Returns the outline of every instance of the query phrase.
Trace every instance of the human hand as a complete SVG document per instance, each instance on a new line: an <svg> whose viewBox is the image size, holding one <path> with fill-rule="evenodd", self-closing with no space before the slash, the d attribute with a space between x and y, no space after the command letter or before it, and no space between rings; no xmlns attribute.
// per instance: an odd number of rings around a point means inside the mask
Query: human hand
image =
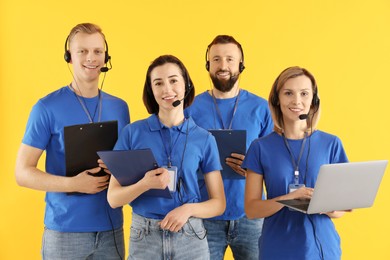
<svg viewBox="0 0 390 260"><path fill-rule="evenodd" d="M232 153L231 156L232 157L227 157L225 161L227 165L233 169L236 173L242 176L246 177L246 170L242 168L241 167L242 164L245 157L244 155L236 153Z"/></svg>
<svg viewBox="0 0 390 260"><path fill-rule="evenodd" d="M110 175L100 176L93 176L96 174L100 172L101 168L100 167L96 167L96 168L89 169L84 171L73 177L70 177L74 180L73 184L73 188L75 192L78 192L90 194L95 194L99 192L108 188L109 180Z"/></svg>
<svg viewBox="0 0 390 260"><path fill-rule="evenodd" d="M163 229L168 230L172 232L179 232L184 225L188 220L191 215L188 207L188 203L174 209L168 213L165 217L160 223L160 227Z"/></svg>
<svg viewBox="0 0 390 260"><path fill-rule="evenodd" d="M287 199L296 199L307 200L311 199L312 195L313 195L314 189L309 187L302 187L286 195L290 197Z"/></svg>
<svg viewBox="0 0 390 260"><path fill-rule="evenodd" d="M151 189L165 189L168 185L170 181L170 176L167 169L163 168L159 168L152 170L145 173L145 175L140 181L146 186L148 190Z"/></svg>
<svg viewBox="0 0 390 260"><path fill-rule="evenodd" d="M342 217L345 213L354 211L351 209L347 209L349 210L341 210L328 212L324 213L320 213L320 214L324 214L331 218L338 218Z"/></svg>
<svg viewBox="0 0 390 260"><path fill-rule="evenodd" d="M105 164L102 159L98 159L98 161L97 161L99 165L99 167L103 169L105 173L112 175L111 174L111 173L107 166Z"/></svg>

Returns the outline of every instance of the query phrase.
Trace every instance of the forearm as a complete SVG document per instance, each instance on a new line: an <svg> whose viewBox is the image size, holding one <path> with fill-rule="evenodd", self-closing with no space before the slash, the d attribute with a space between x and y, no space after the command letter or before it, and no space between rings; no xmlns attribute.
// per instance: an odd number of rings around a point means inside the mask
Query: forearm
<svg viewBox="0 0 390 260"><path fill-rule="evenodd" d="M66 177L62 176L58 176L48 173L42 171L33 166L27 167L18 167L17 165L15 175L17 184L23 187L38 190L50 192L71 192L75 190L72 187L72 182L71 178Z"/></svg>
<svg viewBox="0 0 390 260"><path fill-rule="evenodd" d="M276 199L268 200L264 200L258 199L249 201L245 201L245 212L248 218L250 219L259 218L263 218L268 217L276 213L283 208L283 205L275 201L280 199L282 198L274 198Z"/></svg>
<svg viewBox="0 0 390 260"><path fill-rule="evenodd" d="M139 182L129 186L124 186L122 187L117 181L112 179L110 182L107 195L107 199L109 203L112 208L116 208L130 203L137 198L142 194L147 191L147 188Z"/></svg>
<svg viewBox="0 0 390 260"><path fill-rule="evenodd" d="M192 203L184 204L183 207L185 207L189 212L188 216L191 216L199 218L209 218L221 215L225 210L226 205L225 203L225 199L223 198L213 198L206 201L197 203Z"/></svg>

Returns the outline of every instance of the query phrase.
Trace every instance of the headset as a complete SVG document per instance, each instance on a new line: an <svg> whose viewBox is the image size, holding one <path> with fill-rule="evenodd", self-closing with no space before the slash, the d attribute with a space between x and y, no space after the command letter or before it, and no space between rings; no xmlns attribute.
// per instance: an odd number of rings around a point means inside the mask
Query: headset
<svg viewBox="0 0 390 260"><path fill-rule="evenodd" d="M243 72L245 68L244 63L244 53L242 48L240 44L237 44L238 47L241 52L242 56L242 58L239 64L239 73L241 73ZM208 55L209 49L212 47L209 45L206 51L205 58L206 62L205 66L207 71L209 71L210 67L210 61L208 59Z"/></svg>
<svg viewBox="0 0 390 260"><path fill-rule="evenodd" d="M64 60L68 63L70 63L71 59L71 54L68 49L67 46L68 48L69 35L66 39L65 43L65 47ZM106 49L105 54L104 63L108 63L106 62L110 61L111 57L108 53L108 45L106 40L104 39Z"/></svg>
<svg viewBox="0 0 390 260"><path fill-rule="evenodd" d="M311 78L312 83L314 83L313 90L313 97L311 105L312 107L316 108L316 112L319 108L320 102L320 100L318 96L318 88L315 81L313 82ZM272 87L273 89L273 95L270 101L272 106L276 107L279 106L279 100L278 96L277 87L280 75L276 80ZM283 74L282 72L281 74Z"/></svg>

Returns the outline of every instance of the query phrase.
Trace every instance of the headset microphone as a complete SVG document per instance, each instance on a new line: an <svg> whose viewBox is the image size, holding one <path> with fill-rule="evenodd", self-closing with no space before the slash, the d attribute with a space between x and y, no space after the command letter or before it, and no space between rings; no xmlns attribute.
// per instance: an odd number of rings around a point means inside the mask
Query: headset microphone
<svg viewBox="0 0 390 260"><path fill-rule="evenodd" d="M187 92L183 98L183 99L174 101L172 104L173 107L176 107L180 105L182 101L186 98L187 98L187 97L190 93L193 86L191 85L193 84L188 83L189 86Z"/></svg>
<svg viewBox="0 0 390 260"><path fill-rule="evenodd" d="M299 119L302 120L304 120L308 118L308 114L301 114L300 116L299 114Z"/></svg>
<svg viewBox="0 0 390 260"><path fill-rule="evenodd" d="M181 101L185 100L184 99L184 98L181 100L177 100L172 103L172 106L175 107L179 106L181 103Z"/></svg>
<svg viewBox="0 0 390 260"><path fill-rule="evenodd" d="M102 67L101 66L100 71L106 73L104 72L108 72L107 71L112 69L111 58L112 57L109 57L108 62L110 66L108 67Z"/></svg>

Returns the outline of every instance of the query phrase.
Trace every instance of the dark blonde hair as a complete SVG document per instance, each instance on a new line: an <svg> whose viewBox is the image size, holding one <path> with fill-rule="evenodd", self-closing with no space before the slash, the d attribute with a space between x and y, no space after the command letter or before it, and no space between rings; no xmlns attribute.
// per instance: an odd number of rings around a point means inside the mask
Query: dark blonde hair
<svg viewBox="0 0 390 260"><path fill-rule="evenodd" d="M306 118L307 122L310 127L309 132L316 128L319 120L320 112L320 101L318 97L318 90L316 82L314 77L307 69L295 66L294 67L290 67L281 72L281 73L276 79L271 89L268 101L270 109L274 124L274 131L279 133L283 132L284 128L283 115L280 107L279 98L279 94L280 90L289 79L294 78L300 76L305 76L310 79L312 84L313 98L307 119Z"/></svg>
<svg viewBox="0 0 390 260"><path fill-rule="evenodd" d="M88 34L92 34L97 33L101 34L105 42L105 40L106 40L101 28L98 25L90 23L81 23L72 28L69 34L67 40L69 46L71 42L75 35L80 32Z"/></svg>

